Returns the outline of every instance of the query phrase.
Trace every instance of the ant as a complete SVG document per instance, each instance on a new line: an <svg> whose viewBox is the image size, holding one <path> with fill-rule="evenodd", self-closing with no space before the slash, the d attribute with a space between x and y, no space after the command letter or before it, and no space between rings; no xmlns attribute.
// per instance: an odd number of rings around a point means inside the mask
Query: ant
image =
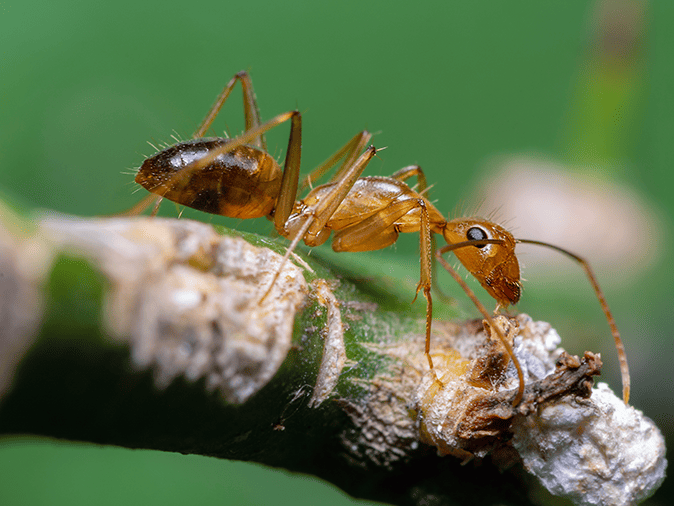
<svg viewBox="0 0 674 506"><path fill-rule="evenodd" d="M332 249L340 253L377 250L392 245L401 233L420 233L421 273L416 295L422 290L427 301L425 353L431 370L435 373L430 352L432 313L431 293L433 262L438 261L461 286L500 338L517 371L520 386L512 404L517 405L523 396L525 382L521 367L512 347L489 313L465 282L442 256L452 250L463 265L497 302L495 313L519 301L521 289L519 264L514 250L517 243L534 244L554 249L577 261L585 271L608 321L618 352L622 376L624 403L629 401L630 383L626 354L614 320L588 261L564 249L541 241L517 239L500 225L478 218L445 219L425 195L428 189L426 178L419 165L404 167L389 177L359 177L378 150L373 146L366 146L372 134L363 130L313 171L304 181L305 187L344 159L329 182L311 189L305 198L297 200L301 152L301 113L297 111L285 112L262 124L251 80L247 72L243 71L236 74L225 86L191 140L175 144L146 159L134 179L151 193L128 213L140 213L154 200L154 216L163 198L205 212L243 219L265 217L272 220L278 233L291 240L281 267L301 240L311 247L324 244L333 232ZM242 84L245 125L244 133L234 138L203 138L237 82ZM268 153L264 133L289 120L292 122L283 170ZM435 252L434 234L441 234L448 244ZM267 296L280 273L280 266L260 301ZM417 177L417 184L413 189L404 181Z"/></svg>

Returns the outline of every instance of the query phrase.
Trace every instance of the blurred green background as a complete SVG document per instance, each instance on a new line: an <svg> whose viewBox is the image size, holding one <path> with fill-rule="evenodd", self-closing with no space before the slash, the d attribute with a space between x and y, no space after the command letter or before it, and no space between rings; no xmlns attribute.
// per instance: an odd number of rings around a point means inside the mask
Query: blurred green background
<svg viewBox="0 0 674 506"><path fill-rule="evenodd" d="M63 0L59 2L0 2L0 189L32 206L85 215L106 215L127 209L140 199L130 173L155 151L147 143L172 142L171 134L188 139L227 80L238 70L250 70L263 118L296 108L303 110L303 169L309 171L364 127L375 132L374 145L387 148L367 167L368 174L388 175L404 165L419 163L433 184L432 199L444 214L482 208L518 231L528 231L526 219L540 214L535 203L543 191L512 167L556 168L544 178L554 195L571 204L569 216L546 218L550 229L562 235L555 243L577 250L573 238L596 267L624 338L632 370L632 403L656 421L672 445L674 428L672 254L674 127L674 4L667 2L600 1L522 2L388 1L323 3L307 1L98 2ZM0 439L0 503L5 504L201 504L279 504L281 496L296 504L345 504L351 501L328 485L251 465L204 458L10 438ZM616 355L605 320L580 270L524 253L526 290L518 309L556 325L569 352L601 351L606 365L602 378L620 391ZM418 236L409 235L392 248L367 256L383 267L381 274L401 278L413 288L418 278ZM213 131L238 133L243 126L240 92L236 91L215 123ZM242 221L189 212L185 216L269 234L273 226L265 220ZM269 135L270 152L282 157L289 131L285 125ZM470 311L470 306L448 276L441 276L441 286ZM590 184L580 199L568 188L567 177ZM604 209L603 222L582 214L587 205ZM667 484L651 503L666 503ZM162 215L176 216L175 206L164 203ZM510 202L526 205L515 217ZM361 254L345 255L345 262L358 262ZM514 180L519 193L505 185Z"/></svg>

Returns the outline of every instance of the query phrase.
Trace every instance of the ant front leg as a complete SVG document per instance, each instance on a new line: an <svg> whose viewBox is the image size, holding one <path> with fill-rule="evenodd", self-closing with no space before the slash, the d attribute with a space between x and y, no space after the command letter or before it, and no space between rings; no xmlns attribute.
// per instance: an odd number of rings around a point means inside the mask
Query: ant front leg
<svg viewBox="0 0 674 506"><path fill-rule="evenodd" d="M478 309L488 323L491 329L494 329L499 339L513 362L517 372L519 384L517 393L513 401L513 405L517 406L523 398L525 384L524 375L519 361L515 354L513 349L499 326L495 323L493 318L471 289L451 265L444 259L442 255L448 252L459 248L470 247L474 247L481 244L499 244L503 242L498 239L485 239L478 241L469 241L447 245L437 250L435 255L440 264L444 267L461 287Z"/></svg>

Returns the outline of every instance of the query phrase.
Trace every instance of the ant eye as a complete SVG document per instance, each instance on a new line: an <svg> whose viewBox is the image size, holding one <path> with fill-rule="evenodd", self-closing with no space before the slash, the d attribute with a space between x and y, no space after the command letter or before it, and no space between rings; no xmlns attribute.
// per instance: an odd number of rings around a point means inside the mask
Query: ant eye
<svg viewBox="0 0 674 506"><path fill-rule="evenodd" d="M478 241L488 239L488 235L482 228L478 227L471 227L467 232L467 239L470 241ZM476 245L477 248L483 248L486 244Z"/></svg>

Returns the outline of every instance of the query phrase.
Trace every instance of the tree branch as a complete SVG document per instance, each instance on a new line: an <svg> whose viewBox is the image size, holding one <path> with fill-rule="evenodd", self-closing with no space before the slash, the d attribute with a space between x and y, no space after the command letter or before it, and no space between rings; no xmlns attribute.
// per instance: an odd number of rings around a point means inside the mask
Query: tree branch
<svg viewBox="0 0 674 506"><path fill-rule="evenodd" d="M563 353L555 330L524 315L495 321L514 344L528 379L524 399L517 407L512 404L518 380L501 344L481 322L434 323L434 358L440 383L429 373L423 353L423 322L370 280L354 279L314 258L293 257L296 264L287 262L268 297L260 301L280 263L279 246L259 237L235 237L194 221L151 218L89 220L48 214L29 221L3 206L0 228L0 399L0 433L31 433L75 440L254 461L321 476L355 496L398 504L532 503L531 489L541 486L523 471L526 467L550 490L579 504L632 504L650 495L664 478L664 441L653 423L633 408L625 406L605 387L592 391L592 378L601 368L599 357L587 352L581 360ZM577 477L563 475L569 464L590 489L580 490Z"/></svg>

